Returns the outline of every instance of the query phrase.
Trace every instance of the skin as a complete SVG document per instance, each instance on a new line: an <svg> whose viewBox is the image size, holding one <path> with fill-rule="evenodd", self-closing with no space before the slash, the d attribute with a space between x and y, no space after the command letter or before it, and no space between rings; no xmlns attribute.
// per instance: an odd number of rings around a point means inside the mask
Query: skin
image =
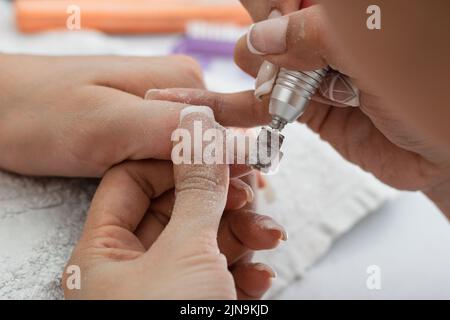
<svg viewBox="0 0 450 320"><path fill-rule="evenodd" d="M157 160L169 160L172 147L170 137L179 124L179 113L187 104L159 101L150 101L143 98L148 89L177 87L204 88L201 70L197 63L188 57L178 56L159 58L105 57L55 57L12 55L0 55L0 85L3 93L0 98L0 168L22 174L38 176L101 177L108 171L88 216L100 216L106 224L92 230L90 221L72 259L81 265L83 273L99 271L102 276L83 281L83 286L89 289L79 292L66 292L67 298L107 298L110 290L100 292L90 288L106 287L130 270L137 284L142 284L140 291L133 294L131 286L120 298L151 298L137 293L147 292L152 283L142 283L142 279L154 279L160 262L152 260L155 267L151 271L140 268L137 263L124 263L144 254L153 244L168 223L174 204L174 180L171 165ZM227 296L248 299L259 298L268 288L273 272L270 267L251 263L253 251L276 247L285 232L272 219L254 213L248 194L252 194L256 178L247 176L239 183L238 177L250 174L249 167L233 165L230 169L231 183L226 182L227 207L219 209L221 218L216 247L227 260L223 274L229 273L240 280L235 280L236 290ZM124 217L123 224L110 221L118 214ZM226 114L217 113L216 118L226 124ZM106 208L110 216L102 217L104 211L97 208ZM166 269L178 274L183 266L176 269ZM179 290L165 291L168 297ZM189 248L201 250L202 244ZM147 213L141 209L149 206ZM90 217L88 221L97 220Z"/></svg>
<svg viewBox="0 0 450 320"><path fill-rule="evenodd" d="M264 228L261 223L254 224L256 217L260 222L271 218L258 215L249 209L230 210L231 202L226 200L230 174L228 165L177 165L173 167L169 162L148 160L126 163L113 168L105 176L94 198L82 236L67 265L78 265L82 271L81 290L69 290L66 285L68 278L65 273L63 282L66 299L252 299L260 298L270 286L273 271L265 265L251 263L252 248L256 250L274 248L278 244L281 234ZM215 126L214 121L203 114L193 113L184 118L179 127L193 131L193 120L202 121L205 130ZM170 190L175 187L177 196L174 204Z"/></svg>
<svg viewBox="0 0 450 320"><path fill-rule="evenodd" d="M450 131L448 127L450 92L442 87L450 81L450 73L441 71L450 69L449 55L450 46L447 40L450 22L445 15L450 8L449 2L444 0L435 1L432 5L423 1L378 1L383 13L383 29L379 31L369 31L366 26L366 8L372 3L368 1L351 0L339 1L320 1L322 5L313 5L298 11L307 3L297 0L276 1L242 0L243 4L249 11L255 21L266 20L272 9L278 9L290 18L286 41L287 47L285 52L275 55L254 55L248 49L246 36L239 41L236 51L236 63L251 76L256 76L260 66L264 60L295 70L313 70L328 66L348 76L360 91L361 106L357 108L347 108L329 103L317 96L300 120L326 140L345 158L372 173L382 181L398 189L423 191L450 218ZM269 123L268 110L269 97L265 97L262 102L255 99L252 91L230 94L206 93L202 90L166 90L153 93L152 98L183 102L183 97L187 97L192 103L203 104L207 103L235 115L239 126L251 126ZM430 23L426 17L431 17L439 23Z"/></svg>
<svg viewBox="0 0 450 320"><path fill-rule="evenodd" d="M192 88L204 88L201 68L194 59L184 56L175 56L150 58L101 56L97 57L50 57L0 54L0 85L3 93L0 98L0 168L21 174L39 176L100 177L110 168L124 161L149 159L170 160L171 148L171 135L178 125L180 111L185 108L186 104L163 101L144 100L145 93L150 89L181 87ZM216 112L217 121L228 124L227 114ZM232 170L239 175L249 174L249 168L236 167Z"/></svg>

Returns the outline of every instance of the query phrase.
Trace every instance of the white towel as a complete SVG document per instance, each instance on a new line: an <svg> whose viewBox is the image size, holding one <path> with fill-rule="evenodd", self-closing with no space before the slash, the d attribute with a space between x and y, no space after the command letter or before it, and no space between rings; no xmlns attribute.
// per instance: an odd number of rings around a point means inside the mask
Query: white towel
<svg viewBox="0 0 450 320"><path fill-rule="evenodd" d="M276 194L276 200L270 203L262 194L259 212L269 214L286 227L289 235L289 240L279 248L270 252L265 252L256 256L275 268L278 275L268 297L275 298L277 293L303 275L308 268L329 249L334 240L349 230L361 219L381 206L396 194L394 190L385 186L373 177L345 161L329 144L324 142L304 125L290 125L285 132L286 137L284 157L277 174L268 177L271 187Z"/></svg>
<svg viewBox="0 0 450 320"><path fill-rule="evenodd" d="M276 199L273 203L266 203L262 193L260 211L273 216L287 227L291 239L277 250L257 255L259 259L272 265L279 274L268 297L274 297L287 285L304 274L305 270L327 251L334 240L349 229L362 218L379 207L394 193L371 176L344 161L332 148L302 125L292 125L286 131L285 157L277 175L268 177L269 182L275 193ZM79 179L36 179L0 172L0 299L61 299L60 278L63 268L80 233L90 201L98 181ZM148 37L133 37L129 38L111 37L94 32L58 33L26 36L15 33L9 2L0 0L0 51L44 54L126 54L141 55L164 54L175 41L174 37L152 39ZM212 89L237 90L248 84L248 79L237 76L230 61L219 61L211 66L206 78Z"/></svg>

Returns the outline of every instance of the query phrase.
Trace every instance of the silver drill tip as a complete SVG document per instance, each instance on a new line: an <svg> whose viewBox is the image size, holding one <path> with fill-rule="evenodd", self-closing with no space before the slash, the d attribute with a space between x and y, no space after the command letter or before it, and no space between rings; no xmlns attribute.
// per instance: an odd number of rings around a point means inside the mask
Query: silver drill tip
<svg viewBox="0 0 450 320"><path fill-rule="evenodd" d="M270 123L270 127L275 130L282 131L287 124L287 121L284 120L277 116L275 116L272 118L272 122Z"/></svg>
<svg viewBox="0 0 450 320"><path fill-rule="evenodd" d="M258 135L256 149L256 157L254 157L254 161L252 163L253 168L264 173L269 173L280 161L283 154L281 151L281 147L284 141L284 135L282 135L280 131L280 126L275 126L278 128L273 128L271 123L271 126L262 128L260 134ZM282 127L284 127L285 123Z"/></svg>

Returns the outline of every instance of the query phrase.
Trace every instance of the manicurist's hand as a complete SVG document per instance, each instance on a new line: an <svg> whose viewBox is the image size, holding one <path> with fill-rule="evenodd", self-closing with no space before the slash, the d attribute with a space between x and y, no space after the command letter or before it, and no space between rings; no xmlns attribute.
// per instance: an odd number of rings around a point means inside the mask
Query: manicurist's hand
<svg viewBox="0 0 450 320"><path fill-rule="evenodd" d="M448 28L442 28L442 24L450 24L443 14L449 10L448 1L437 1L432 6L422 1L378 1L384 13L382 30L369 30L366 25L368 1L340 1L322 0L323 5L313 5L312 1L291 0L287 1L241 0L256 22L237 45L236 60L243 70L257 78L256 91L228 94L211 93L196 89L166 90L151 93L152 98L212 106L236 117L226 120L237 126L251 126L269 123L268 104L273 82L280 66L295 70L314 70L330 66L332 70L318 93L300 120L329 142L348 160L371 172L384 182L399 189L424 191L445 212L450 213L450 131L448 127L450 91L443 88L443 84L450 81L448 72L435 72L450 67L445 52L450 52L448 42L443 42L442 38L448 38ZM404 5L412 9L411 14L404 14ZM426 22L431 18L439 23Z"/></svg>
<svg viewBox="0 0 450 320"><path fill-rule="evenodd" d="M280 240L286 238L284 230L270 218L259 215L248 209L236 209L243 206L226 194L230 192L237 193L234 182L229 185L229 169L227 165L178 165L174 167L168 162L152 160L125 163L115 167L106 173L94 198L82 236L67 266L79 266L81 273L81 289L70 290L68 274L64 274L63 284L66 298L73 299L249 299L260 298L270 286L274 272L266 265L251 262L252 251L275 248ZM202 121L204 131L215 126L215 121L206 114L193 111L182 119L180 127L193 132L193 120ZM172 190L175 186L175 196Z"/></svg>

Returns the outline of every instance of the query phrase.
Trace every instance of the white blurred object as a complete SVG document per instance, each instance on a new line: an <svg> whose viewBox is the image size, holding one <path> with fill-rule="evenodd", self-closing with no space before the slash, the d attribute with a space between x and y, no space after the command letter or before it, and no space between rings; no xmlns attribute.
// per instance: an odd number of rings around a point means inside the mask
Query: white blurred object
<svg viewBox="0 0 450 320"><path fill-rule="evenodd" d="M224 24L212 23L204 21L192 21L187 24L186 30L186 34L193 38L198 39L210 40L215 41L232 42L236 42L241 36L245 35L248 30L248 28L241 27L233 24Z"/></svg>

